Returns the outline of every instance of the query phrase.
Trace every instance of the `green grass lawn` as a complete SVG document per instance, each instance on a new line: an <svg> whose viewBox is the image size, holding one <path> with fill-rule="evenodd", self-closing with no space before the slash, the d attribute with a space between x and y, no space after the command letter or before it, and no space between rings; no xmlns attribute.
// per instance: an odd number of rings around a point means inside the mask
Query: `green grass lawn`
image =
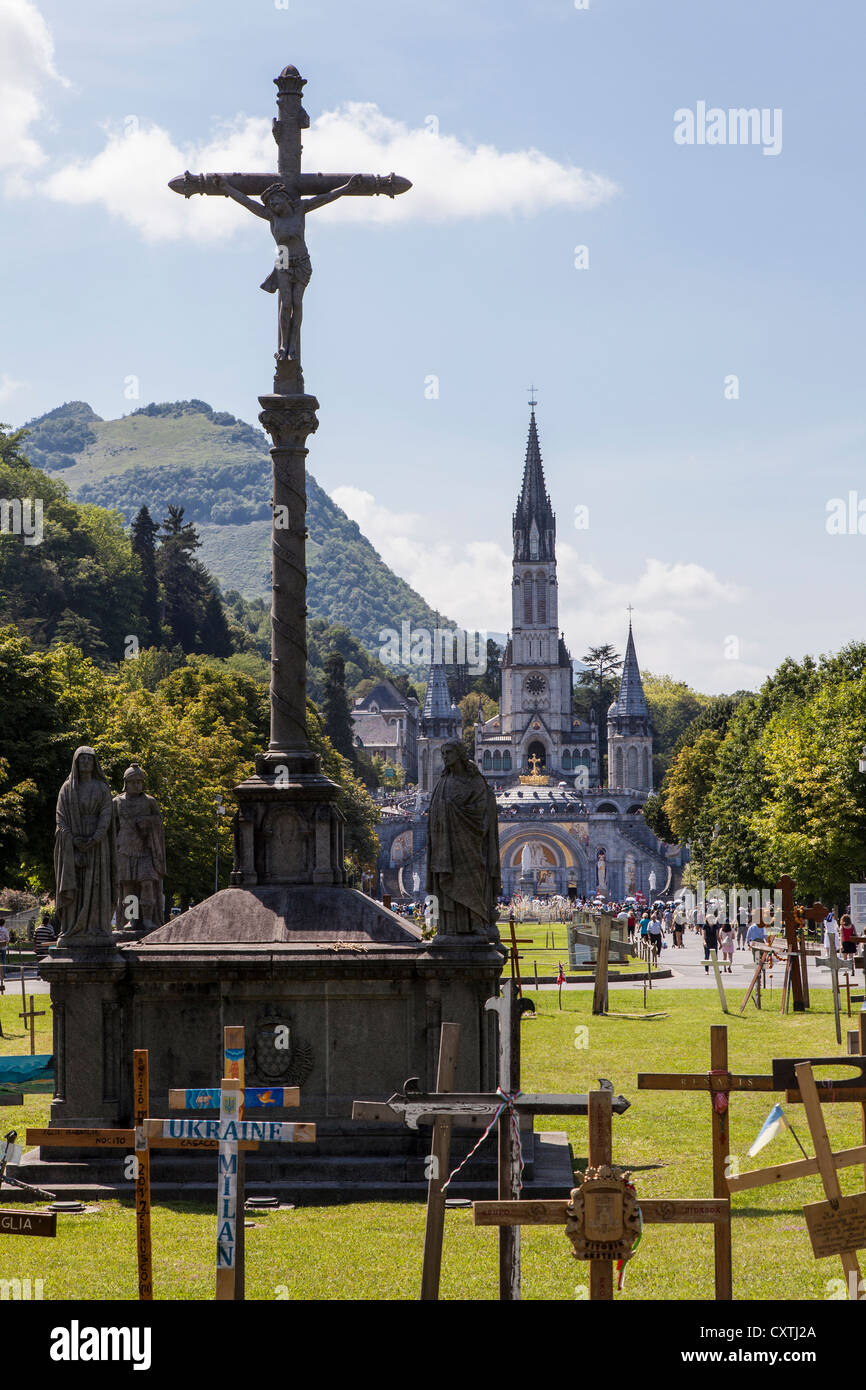
<svg viewBox="0 0 866 1390"><path fill-rule="evenodd" d="M570 969L568 962L567 924L563 923L515 923L515 934L518 940L529 940L532 944L519 946L521 979L532 983L536 964L539 977L556 974L558 963L562 962L568 979L591 978L591 969ZM646 970L645 964L634 955L628 963L610 962L611 977L618 971ZM510 946L510 925L507 921L498 923L503 944ZM506 978L511 976L511 965L509 960L505 968Z"/></svg>
<svg viewBox="0 0 866 1390"><path fill-rule="evenodd" d="M724 1021L712 991L655 991L651 1005L669 1016L658 1020L592 1018L590 992L566 992L560 1012L554 990L534 995L539 1014L523 1023L523 1089L542 1091L586 1090L606 1076L633 1104L625 1116L614 1116L614 1159L633 1171L639 1196L711 1196L710 1099L697 1093L638 1092L638 1071L707 1071L709 1064L709 1026ZM421 1204L364 1203L255 1214L247 1236L247 1296L251 1299L417 1299L425 1215ZM841 1276L839 1259L813 1259L801 1206L823 1196L818 1177L734 1197L733 1250L735 1299L826 1299L828 1282ZM56 1240L0 1238L0 1279L42 1277L44 1298L136 1298L134 1213L131 1202L106 1201L94 1213L59 1217ZM648 1227L618 1300L713 1299L711 1227ZM156 1204L153 1214L154 1282L157 1299L211 1299L214 1287L215 1211L210 1205ZM731 1070L765 1073L773 1056L837 1055L828 991L815 992L809 1014L782 1018L770 1009L728 1019ZM496 1231L473 1227L470 1210L447 1213L442 1295L446 1299L494 1299L497 1293ZM586 1267L575 1260L561 1228L525 1228L523 1236L523 1292L526 1299L575 1299L587 1281ZM786 1133L753 1161L746 1153L777 1095L731 1094L731 1149L746 1169L800 1158L794 1139ZM829 1105L823 1109L834 1148L862 1143L859 1105ZM18 995L0 1000L4 1052L26 1052ZM3 1130L47 1122L48 1097L30 1097L23 1108L4 1109ZM578 1168L585 1165L586 1121L539 1119L538 1127L568 1130ZM611 991L610 1009L639 1013L639 997L632 991ZM849 1168L840 1173L843 1192L863 1190L863 1170ZM809 1153L813 1151L800 1106L787 1109ZM44 1026L37 1035L37 1050L50 1051L50 1034Z"/></svg>

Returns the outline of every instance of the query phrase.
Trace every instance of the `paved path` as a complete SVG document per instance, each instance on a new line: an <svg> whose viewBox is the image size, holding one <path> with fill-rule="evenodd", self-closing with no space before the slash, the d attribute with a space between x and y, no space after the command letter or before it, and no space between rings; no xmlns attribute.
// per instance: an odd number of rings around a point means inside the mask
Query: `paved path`
<svg viewBox="0 0 866 1390"><path fill-rule="evenodd" d="M706 975L703 968L703 946L701 934L687 928L684 933L684 950L672 947L670 936L665 938L665 947L660 956L660 968L673 970L673 978L659 980L656 987L660 989L716 989L715 981L711 966ZM750 981L754 970L751 950L735 949L732 974L722 973L722 982L729 996L729 1005L738 1008ZM828 969L819 967L811 957L809 963L809 979L810 989L830 988L830 973ZM773 994L778 994L783 978L783 966L775 961L772 977ZM611 981L610 989L637 990L643 992L643 981L616 983ZM592 989L592 981L569 984L562 988ZM863 992L862 972L857 974L857 992ZM539 989L556 989L555 984Z"/></svg>

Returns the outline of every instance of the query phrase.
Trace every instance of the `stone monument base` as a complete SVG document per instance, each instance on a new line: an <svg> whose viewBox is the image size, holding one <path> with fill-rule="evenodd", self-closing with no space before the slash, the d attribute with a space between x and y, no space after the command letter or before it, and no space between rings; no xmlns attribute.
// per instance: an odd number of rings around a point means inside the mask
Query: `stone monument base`
<svg viewBox="0 0 866 1390"><path fill-rule="evenodd" d="M246 1153L246 1196L271 1195L300 1206L363 1201L425 1200L428 1186L426 1172L431 1141L430 1127L412 1131L401 1125L363 1125L362 1129L335 1121L319 1122L319 1141L290 1150L284 1145L263 1146L258 1153ZM9 1169L10 1175L66 1198L91 1201L129 1195L130 1183L124 1172L125 1153L46 1148L29 1152L20 1166ZM521 1126L525 1165L523 1195L540 1199L567 1196L573 1184L573 1167L567 1134L548 1131L533 1133L529 1116ZM217 1182L217 1154L153 1151L151 1157L151 1187L153 1200L213 1200ZM497 1144L492 1135L448 1189L450 1197L478 1199L496 1197ZM478 1131L452 1133L451 1162L456 1167L479 1137ZM26 1193L4 1188L4 1202L33 1201ZM301 1111L285 1111L282 1118L296 1117Z"/></svg>
<svg viewBox="0 0 866 1390"><path fill-rule="evenodd" d="M168 1090L220 1084L224 1026L245 1026L247 1084L300 1085L302 1105L282 1118L339 1121L349 1130L354 1099L386 1099L414 1075L425 1089L434 1089L441 1022L461 1024L457 1089L495 1089L496 1047L493 1021L483 1003L498 992L503 952L482 939L425 942L417 928L356 890L336 885L272 885L226 889L137 940L93 950L57 943L42 960L41 974L50 984L55 1029L56 1093L51 1110L51 1126L126 1126L132 1119L132 1052L139 1047L149 1051L151 1117L168 1116Z"/></svg>

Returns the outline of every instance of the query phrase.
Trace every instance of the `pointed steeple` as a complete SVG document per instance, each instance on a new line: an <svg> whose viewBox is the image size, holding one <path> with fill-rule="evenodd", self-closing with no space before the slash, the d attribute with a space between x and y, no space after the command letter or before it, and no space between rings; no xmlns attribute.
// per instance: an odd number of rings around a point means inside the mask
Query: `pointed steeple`
<svg viewBox="0 0 866 1390"><path fill-rule="evenodd" d="M435 719L449 719L453 714L453 708L444 665L440 663L432 663L429 672L424 706L422 716L424 721Z"/></svg>
<svg viewBox="0 0 866 1390"><path fill-rule="evenodd" d="M632 627L630 618L627 646L623 665L618 698L610 708L609 716L648 718L648 712L637 659Z"/></svg>
<svg viewBox="0 0 866 1390"><path fill-rule="evenodd" d="M518 560L554 560L555 518L546 488L535 414L535 401L531 405L531 412L521 492L513 518L514 558Z"/></svg>

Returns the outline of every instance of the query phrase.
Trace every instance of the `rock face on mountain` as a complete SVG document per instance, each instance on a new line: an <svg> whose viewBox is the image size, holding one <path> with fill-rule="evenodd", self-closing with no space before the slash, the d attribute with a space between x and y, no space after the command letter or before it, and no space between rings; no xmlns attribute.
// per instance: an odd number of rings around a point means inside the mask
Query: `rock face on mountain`
<svg viewBox="0 0 866 1390"><path fill-rule="evenodd" d="M183 507L185 520L194 522L203 544L198 556L225 591L236 589L248 598L269 597L271 465L266 437L260 429L197 400L149 405L117 420L102 420L86 402L69 402L28 423L25 448L33 463L64 481L75 500L117 509L129 523L144 503L158 523L170 504ZM391 571L359 529L307 473L308 577L308 616L346 625L369 650L378 650L380 630L394 626L395 614L419 627L435 628L436 615L413 589Z"/></svg>

